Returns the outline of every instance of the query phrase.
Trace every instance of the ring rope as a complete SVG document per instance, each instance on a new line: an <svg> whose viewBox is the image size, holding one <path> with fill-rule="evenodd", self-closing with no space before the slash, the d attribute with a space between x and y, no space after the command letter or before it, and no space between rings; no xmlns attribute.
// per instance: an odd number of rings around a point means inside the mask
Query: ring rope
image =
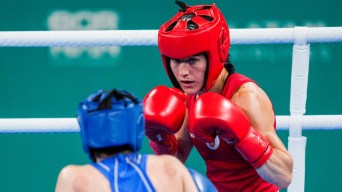
<svg viewBox="0 0 342 192"><path fill-rule="evenodd" d="M14 31L0 32L0 47L68 47L119 46L148 46L157 45L158 30L90 30L88 31ZM273 44L294 43L294 38L295 28L274 28L242 29L230 29L231 37L231 44ZM317 43L342 42L342 27L308 27L307 32L307 43Z"/></svg>
<svg viewBox="0 0 342 192"><path fill-rule="evenodd" d="M76 133L80 131L79 126L76 118L0 118L0 134L5 133L67 133L65 132ZM342 115L303 115L303 130L342 130ZM290 122L290 116L281 115L276 117L277 125L277 130L288 130Z"/></svg>

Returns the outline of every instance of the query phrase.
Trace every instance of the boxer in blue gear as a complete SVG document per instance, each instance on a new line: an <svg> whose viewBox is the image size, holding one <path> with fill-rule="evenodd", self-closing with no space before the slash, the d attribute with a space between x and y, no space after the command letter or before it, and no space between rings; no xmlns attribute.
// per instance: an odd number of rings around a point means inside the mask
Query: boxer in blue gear
<svg viewBox="0 0 342 192"><path fill-rule="evenodd" d="M79 103L77 119L80 127L80 133L84 150L88 155L92 163L84 165L69 165L64 167L59 174L55 191L58 192L66 192L99 191L103 192L116 191L137 191L141 192L158 191L216 191L211 182L205 177L193 170L189 170L175 157L168 155L160 155L160 156L138 153L141 147L144 136L144 128L145 124L142 101L127 91L114 89L110 91L100 90L92 94L84 101Z"/></svg>

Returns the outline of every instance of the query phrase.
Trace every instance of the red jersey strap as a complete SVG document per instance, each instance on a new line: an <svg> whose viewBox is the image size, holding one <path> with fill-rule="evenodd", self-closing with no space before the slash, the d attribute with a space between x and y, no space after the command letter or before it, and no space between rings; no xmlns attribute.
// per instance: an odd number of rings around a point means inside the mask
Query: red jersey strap
<svg viewBox="0 0 342 192"><path fill-rule="evenodd" d="M257 84L255 81L245 76L238 73L234 73L229 76L228 77L226 80L223 91L222 91L221 95L224 95L226 98L231 99L232 95L237 91L239 87L245 83L249 82L253 82L253 83Z"/></svg>

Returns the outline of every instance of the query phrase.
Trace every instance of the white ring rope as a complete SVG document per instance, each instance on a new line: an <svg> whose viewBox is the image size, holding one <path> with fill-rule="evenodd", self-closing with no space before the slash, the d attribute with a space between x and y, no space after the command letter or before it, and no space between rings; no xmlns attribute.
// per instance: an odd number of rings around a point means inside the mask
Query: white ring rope
<svg viewBox="0 0 342 192"><path fill-rule="evenodd" d="M64 133L66 132L75 133L79 132L79 126L76 118L4 118L0 119L0 134L3 133ZM303 130L342 130L342 115L303 115ZM277 124L277 130L288 130L290 122L290 116L276 116Z"/></svg>
<svg viewBox="0 0 342 192"><path fill-rule="evenodd" d="M93 31L14 31L0 32L0 47L75 47L98 46L148 46L157 45L158 30L95 30ZM231 33L231 44L271 44L294 43L294 36L295 28L260 28L256 29L230 29ZM342 42L342 27L308 27L307 32L307 43L330 42Z"/></svg>

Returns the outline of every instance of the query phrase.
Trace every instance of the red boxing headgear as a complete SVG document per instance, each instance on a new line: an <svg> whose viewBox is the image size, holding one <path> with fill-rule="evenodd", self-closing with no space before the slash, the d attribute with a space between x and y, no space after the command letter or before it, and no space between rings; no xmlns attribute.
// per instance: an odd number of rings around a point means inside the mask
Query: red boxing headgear
<svg viewBox="0 0 342 192"><path fill-rule="evenodd" d="M180 11L168 21L160 27L158 35L158 45L166 71L170 79L175 87L180 88L180 87L171 70L169 63L169 58L179 59L206 52L208 61L205 83L204 86L205 90L209 90L214 85L224 66L224 63L227 59L230 42L229 31L227 23L222 13L215 4L209 5L205 5L187 6L186 4L182 3Z"/></svg>

